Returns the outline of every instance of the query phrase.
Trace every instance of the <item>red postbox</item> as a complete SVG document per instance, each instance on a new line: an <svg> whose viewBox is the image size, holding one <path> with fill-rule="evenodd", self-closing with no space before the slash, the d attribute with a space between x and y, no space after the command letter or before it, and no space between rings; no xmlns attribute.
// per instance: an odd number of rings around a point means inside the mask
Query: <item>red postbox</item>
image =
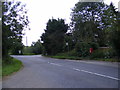
<svg viewBox="0 0 120 90"><path fill-rule="evenodd" d="M94 52L93 51L93 48L90 48L90 53Z"/></svg>

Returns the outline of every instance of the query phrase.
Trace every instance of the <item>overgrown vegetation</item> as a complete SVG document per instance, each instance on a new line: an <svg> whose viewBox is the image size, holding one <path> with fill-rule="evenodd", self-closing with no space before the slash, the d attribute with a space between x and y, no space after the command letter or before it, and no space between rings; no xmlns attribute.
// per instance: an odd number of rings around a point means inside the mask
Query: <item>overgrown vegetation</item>
<svg viewBox="0 0 120 90"><path fill-rule="evenodd" d="M76 55L75 50L72 50L72 51L64 53L59 53L54 56L49 56L53 58L63 59L67 59L80 60L82 58L77 56Z"/></svg>
<svg viewBox="0 0 120 90"><path fill-rule="evenodd" d="M10 63L6 62L8 63L4 62L6 60L3 61L2 66L2 76L6 76L12 74L13 72L17 72L22 66L22 62L14 58L10 57L9 56ZM7 57L7 59L8 59L8 58Z"/></svg>
<svg viewBox="0 0 120 90"><path fill-rule="evenodd" d="M116 52L110 49L112 48L108 48L102 49L104 48L100 48L96 50L94 50L92 54L88 53L90 54L86 56L79 56L81 55L79 52L79 54L74 50L73 50L69 52L63 53L59 53L53 56L47 56L50 57L60 59L65 59L80 60L91 60L104 61L119 62L119 60L115 57L114 57L116 53L114 53Z"/></svg>

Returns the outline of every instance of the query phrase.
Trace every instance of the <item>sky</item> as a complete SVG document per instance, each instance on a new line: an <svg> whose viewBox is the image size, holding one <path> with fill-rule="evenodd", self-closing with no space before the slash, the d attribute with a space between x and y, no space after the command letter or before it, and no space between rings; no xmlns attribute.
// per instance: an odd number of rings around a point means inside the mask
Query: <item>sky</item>
<svg viewBox="0 0 120 90"><path fill-rule="evenodd" d="M26 4L26 8L28 9L27 15L28 13L29 22L30 20L29 26L31 29L32 30L27 30L25 31L25 35L23 37L23 41L22 41L25 46L29 46L33 43L31 42L36 42L44 32L45 27L46 29L46 24L50 18L51 20L53 16L54 19L60 18L64 19L67 24L71 23L70 22L70 13L73 11L71 10L79 0L24 0L24 2ZM105 3L109 5L111 1L112 1L114 5L115 5L117 9L118 7L118 3L120 0L104 0ZM21 0L22 1L23 3L23 0ZM27 44L26 42L27 39Z"/></svg>

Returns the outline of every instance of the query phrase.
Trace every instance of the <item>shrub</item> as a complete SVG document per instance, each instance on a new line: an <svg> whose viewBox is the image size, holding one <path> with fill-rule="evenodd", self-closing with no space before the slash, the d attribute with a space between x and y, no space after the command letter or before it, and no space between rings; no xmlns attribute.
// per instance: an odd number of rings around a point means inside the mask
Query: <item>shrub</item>
<svg viewBox="0 0 120 90"><path fill-rule="evenodd" d="M14 72L18 71L22 66L22 62L12 57L10 57L11 59L11 63L9 63L1 62L3 63L2 66L2 76L6 76L12 74Z"/></svg>
<svg viewBox="0 0 120 90"><path fill-rule="evenodd" d="M91 59L96 58L104 58L105 56L105 54L103 50L98 49L96 50L92 53L90 57Z"/></svg>
<svg viewBox="0 0 120 90"><path fill-rule="evenodd" d="M80 42L76 44L75 49L77 53L77 56L80 56L84 57L89 55L89 51L90 45L87 43L84 42Z"/></svg>
<svg viewBox="0 0 120 90"><path fill-rule="evenodd" d="M90 59L95 58L112 58L116 56L116 55L115 51L111 48L100 48L94 51L93 52L90 57L92 58Z"/></svg>
<svg viewBox="0 0 120 90"><path fill-rule="evenodd" d="M77 53L74 48L73 51L72 49L69 53L68 51L68 56L77 56Z"/></svg>
<svg viewBox="0 0 120 90"><path fill-rule="evenodd" d="M95 50L99 48L99 47L98 43L92 42L88 44L91 45L89 46Z"/></svg>
<svg viewBox="0 0 120 90"><path fill-rule="evenodd" d="M117 57L117 55L114 49L112 48L110 48L105 51L106 58L114 58L116 55Z"/></svg>
<svg viewBox="0 0 120 90"><path fill-rule="evenodd" d="M68 52L64 53L59 53L55 55L57 56L68 56Z"/></svg>

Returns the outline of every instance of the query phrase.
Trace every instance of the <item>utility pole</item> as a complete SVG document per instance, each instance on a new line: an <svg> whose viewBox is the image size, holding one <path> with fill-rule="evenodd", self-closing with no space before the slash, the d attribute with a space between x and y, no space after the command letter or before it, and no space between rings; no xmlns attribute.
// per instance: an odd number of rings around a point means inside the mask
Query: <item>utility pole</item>
<svg viewBox="0 0 120 90"><path fill-rule="evenodd" d="M28 42L27 37L26 35L26 48L28 46Z"/></svg>
<svg viewBox="0 0 120 90"><path fill-rule="evenodd" d="M68 46L68 54L69 52L69 45L67 41L66 44L67 48Z"/></svg>

